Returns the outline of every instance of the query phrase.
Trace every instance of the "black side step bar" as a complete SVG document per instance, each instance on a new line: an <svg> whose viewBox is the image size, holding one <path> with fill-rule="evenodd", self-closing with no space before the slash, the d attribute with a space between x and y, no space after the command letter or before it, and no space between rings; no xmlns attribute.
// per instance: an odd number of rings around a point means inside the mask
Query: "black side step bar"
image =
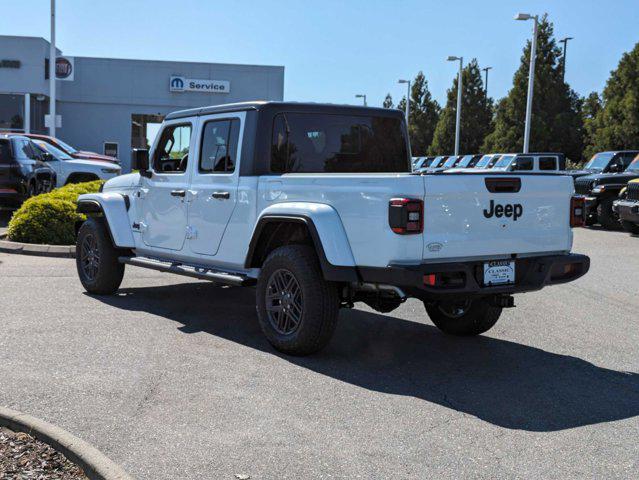
<svg viewBox="0 0 639 480"><path fill-rule="evenodd" d="M163 272L172 273L210 281L222 284L236 286L248 286L256 284L256 280L250 277L222 272L202 267L193 266L177 263L170 263L143 257L129 257L123 256L118 258L120 263L147 268Z"/></svg>

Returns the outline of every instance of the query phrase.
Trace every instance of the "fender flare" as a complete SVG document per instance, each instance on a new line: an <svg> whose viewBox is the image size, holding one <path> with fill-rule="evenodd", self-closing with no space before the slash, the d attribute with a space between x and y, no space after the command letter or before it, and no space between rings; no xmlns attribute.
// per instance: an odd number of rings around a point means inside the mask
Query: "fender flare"
<svg viewBox="0 0 639 480"><path fill-rule="evenodd" d="M265 209L260 215L253 231L245 262L245 268L252 268L256 266L254 257L261 234L265 226L270 223L287 222L302 223L307 227L317 253L324 278L330 281L359 282L359 277L348 239L340 218L336 210L329 205L303 202L292 202L273 205Z"/></svg>
<svg viewBox="0 0 639 480"><path fill-rule="evenodd" d="M78 199L77 212L85 214L89 216L103 215L110 233L114 246L121 248L135 248L135 242L129 222L128 210L130 205L128 197L118 193L100 193L96 194L87 194L81 195Z"/></svg>

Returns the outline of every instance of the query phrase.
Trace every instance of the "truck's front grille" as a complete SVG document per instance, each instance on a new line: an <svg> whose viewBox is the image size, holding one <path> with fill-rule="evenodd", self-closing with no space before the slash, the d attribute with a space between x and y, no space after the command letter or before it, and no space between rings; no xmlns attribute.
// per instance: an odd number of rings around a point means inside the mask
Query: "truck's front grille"
<svg viewBox="0 0 639 480"><path fill-rule="evenodd" d="M591 186L592 180L588 179L584 179L578 178L575 182L575 192L578 194L585 195L589 193L591 189Z"/></svg>
<svg viewBox="0 0 639 480"><path fill-rule="evenodd" d="M639 183L629 183L627 189L627 199L639 201Z"/></svg>

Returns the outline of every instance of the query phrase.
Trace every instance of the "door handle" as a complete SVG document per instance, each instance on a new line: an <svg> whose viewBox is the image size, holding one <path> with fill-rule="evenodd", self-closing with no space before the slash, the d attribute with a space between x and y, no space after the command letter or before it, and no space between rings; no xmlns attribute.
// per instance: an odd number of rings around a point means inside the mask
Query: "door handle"
<svg viewBox="0 0 639 480"><path fill-rule="evenodd" d="M211 197L217 199L229 199L230 197L230 192L226 191L217 191L212 193Z"/></svg>
<svg viewBox="0 0 639 480"><path fill-rule="evenodd" d="M184 190L173 190L170 192L171 196L178 197L185 197L186 193L186 191Z"/></svg>

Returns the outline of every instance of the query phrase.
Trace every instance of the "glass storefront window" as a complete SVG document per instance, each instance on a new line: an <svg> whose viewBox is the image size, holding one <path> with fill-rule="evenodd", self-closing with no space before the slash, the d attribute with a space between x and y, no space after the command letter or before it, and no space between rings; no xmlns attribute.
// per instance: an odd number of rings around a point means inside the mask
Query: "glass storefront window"
<svg viewBox="0 0 639 480"><path fill-rule="evenodd" d="M30 127L31 133L44 134L48 134L48 129L45 125L44 120L45 114L49 114L49 97L44 95L30 94L31 102L30 100L31 110L30 114L31 119L31 123Z"/></svg>
<svg viewBox="0 0 639 480"><path fill-rule="evenodd" d="M0 129L5 130L24 130L24 95L16 94L0 94Z"/></svg>

